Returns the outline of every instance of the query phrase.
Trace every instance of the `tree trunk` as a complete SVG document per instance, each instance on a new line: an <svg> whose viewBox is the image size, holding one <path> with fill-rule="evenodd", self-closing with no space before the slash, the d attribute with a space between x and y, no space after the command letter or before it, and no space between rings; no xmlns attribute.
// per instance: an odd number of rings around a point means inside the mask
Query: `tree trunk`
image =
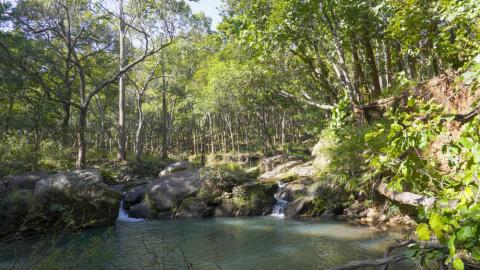
<svg viewBox="0 0 480 270"><path fill-rule="evenodd" d="M367 61L370 67L370 73L373 86L372 93L371 91L372 100L379 97L381 94L381 87L380 85L378 69L376 63L375 57L374 50L368 36L367 35L364 39L364 44Z"/></svg>
<svg viewBox="0 0 480 270"><path fill-rule="evenodd" d="M137 162L141 161L141 157L143 153L143 136L142 131L144 119L143 115L142 104L142 97L139 95L137 98L137 102L138 120L138 124L135 136L135 159Z"/></svg>
<svg viewBox="0 0 480 270"><path fill-rule="evenodd" d="M387 88L391 88L393 84L393 78L392 63L391 48L390 44L388 40L385 40L384 43L384 47L385 51L384 56L385 54L386 75L386 83Z"/></svg>
<svg viewBox="0 0 480 270"><path fill-rule="evenodd" d="M86 155L86 150L87 148L85 134L87 122L87 108L84 107L80 109L78 128L78 153L76 163L76 167L77 169L81 169L85 167Z"/></svg>
<svg viewBox="0 0 480 270"><path fill-rule="evenodd" d="M118 103L119 109L118 132L119 147L118 158L119 160L124 161L126 160L126 141L125 118L125 79L123 73L119 78L119 98ZM119 0L119 28L120 26L119 35L119 70L123 69L125 65L125 42L126 26L124 18L123 7L123 0Z"/></svg>
<svg viewBox="0 0 480 270"><path fill-rule="evenodd" d="M166 159L168 156L168 114L167 102L166 98L167 86L165 70L165 65L163 62L162 67L162 75L163 73L162 80L162 123L163 127L162 142L161 159Z"/></svg>

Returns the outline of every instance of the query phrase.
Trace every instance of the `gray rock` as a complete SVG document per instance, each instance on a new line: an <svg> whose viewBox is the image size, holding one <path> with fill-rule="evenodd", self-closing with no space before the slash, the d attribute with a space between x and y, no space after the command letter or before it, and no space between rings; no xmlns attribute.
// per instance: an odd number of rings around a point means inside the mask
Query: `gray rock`
<svg viewBox="0 0 480 270"><path fill-rule="evenodd" d="M125 211L127 212L129 217L134 218L145 218L143 219L151 218L155 218L155 213L151 212L150 208L147 204L147 203L143 201L143 202L133 205L128 209Z"/></svg>
<svg viewBox="0 0 480 270"><path fill-rule="evenodd" d="M0 201L6 198L7 194L7 189L5 184L1 179L0 182Z"/></svg>
<svg viewBox="0 0 480 270"><path fill-rule="evenodd" d="M175 173L171 175L163 176L158 179L154 180L148 184L145 194L145 199L154 212L170 211L173 207L177 206L186 198L195 195L201 187L201 179L197 170L188 170Z"/></svg>
<svg viewBox="0 0 480 270"><path fill-rule="evenodd" d="M193 169L193 165L190 162L186 161L180 161L169 165L163 170L159 173L159 176L163 176L168 175L173 173L182 171L189 170Z"/></svg>
<svg viewBox="0 0 480 270"><path fill-rule="evenodd" d="M243 216L253 216L266 215L270 214L276 201L273 196L278 187L276 184L266 183L265 184L259 183L249 183L234 187L232 193L227 196L227 194L222 194L222 200L215 210L214 215L218 217Z"/></svg>
<svg viewBox="0 0 480 270"><path fill-rule="evenodd" d="M290 169L296 166L303 164L303 161L297 160L292 160L294 161L289 161L283 164L279 165L275 167L271 170L266 172L259 177L261 179L273 179L277 178L280 174L286 172Z"/></svg>
<svg viewBox="0 0 480 270"><path fill-rule="evenodd" d="M146 190L148 185L146 184L142 184L144 185L137 186L129 190L125 193L124 200L124 206L127 210L128 209L133 205L140 203L143 200L144 196Z"/></svg>
<svg viewBox="0 0 480 270"><path fill-rule="evenodd" d="M201 199L195 198L191 197L193 198L188 198L183 201L180 205L175 215L176 218L203 218L211 216L213 213L214 208L213 207L209 207L205 201Z"/></svg>
<svg viewBox="0 0 480 270"><path fill-rule="evenodd" d="M314 177L317 171L313 165L313 162L309 162L304 164L296 166L288 170L287 174L302 177Z"/></svg>
<svg viewBox="0 0 480 270"><path fill-rule="evenodd" d="M283 155L277 155L275 156L274 156L262 159L262 160L260 164L261 169L265 172L268 172L272 170L279 165L286 163L290 161L294 161L299 160L299 158L291 156Z"/></svg>
<svg viewBox="0 0 480 270"><path fill-rule="evenodd" d="M10 192L17 190L32 190L34 189L37 182L42 179L48 176L48 173L44 172L30 172L20 175L14 176L8 179L7 183L7 187Z"/></svg>
<svg viewBox="0 0 480 270"><path fill-rule="evenodd" d="M85 227L106 226L113 225L116 221L120 204L121 193L110 187L104 183L100 172L96 170L77 170L73 171L54 174L40 180L35 184L34 195L38 201L47 203L50 205L55 204L70 209L72 221L75 227Z"/></svg>
<svg viewBox="0 0 480 270"><path fill-rule="evenodd" d="M313 198L311 197L305 197L297 199L296 200L287 205L287 206L285 210L285 216L288 217L296 217L304 215L308 212L313 208Z"/></svg>
<svg viewBox="0 0 480 270"><path fill-rule="evenodd" d="M68 172L64 172L51 175L38 181L35 185L34 194L37 195L47 190L54 188L60 190L79 192L88 192L87 188L91 188L95 184L103 184L103 179L101 174L98 170L90 169L88 170L77 170Z"/></svg>

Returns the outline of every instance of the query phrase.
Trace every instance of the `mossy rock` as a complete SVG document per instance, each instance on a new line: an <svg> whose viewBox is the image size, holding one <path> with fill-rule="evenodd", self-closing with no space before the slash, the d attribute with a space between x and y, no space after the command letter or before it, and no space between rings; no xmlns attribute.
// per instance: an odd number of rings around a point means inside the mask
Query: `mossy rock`
<svg viewBox="0 0 480 270"><path fill-rule="evenodd" d="M266 215L271 213L275 200L273 196L279 186L275 184L250 183L234 187L230 198L224 198L221 203L217 208L215 212L215 216L251 216Z"/></svg>
<svg viewBox="0 0 480 270"><path fill-rule="evenodd" d="M177 209L175 215L176 218L203 218L211 216L213 213L214 207L208 206L206 201L195 197L191 197L182 201L181 205Z"/></svg>

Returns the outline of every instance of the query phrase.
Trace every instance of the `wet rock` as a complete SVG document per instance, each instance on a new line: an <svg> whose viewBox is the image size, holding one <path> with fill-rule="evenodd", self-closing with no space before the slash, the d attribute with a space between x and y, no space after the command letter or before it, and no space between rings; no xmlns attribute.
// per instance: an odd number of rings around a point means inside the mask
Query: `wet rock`
<svg viewBox="0 0 480 270"><path fill-rule="evenodd" d="M213 213L214 208L210 206L208 206L206 202L204 200L197 198L188 198L183 201L182 202L178 208L176 213L175 214L175 218L201 218L210 217Z"/></svg>
<svg viewBox="0 0 480 270"><path fill-rule="evenodd" d="M169 211L174 207L179 205L185 198L193 196L197 193L201 186L202 182L198 170L188 170L186 171L182 171L169 175L163 176L149 183L145 192L145 200L147 200L149 205L152 209L153 212L158 212Z"/></svg>
<svg viewBox="0 0 480 270"><path fill-rule="evenodd" d="M182 171L189 170L193 169L193 165L190 162L186 161L180 161L169 165L163 170L159 173L159 176L165 176L173 173Z"/></svg>
<svg viewBox="0 0 480 270"><path fill-rule="evenodd" d="M287 206L285 210L285 216L288 217L294 217L303 216L305 215L312 210L314 206L313 203L313 198L311 197L303 197L297 199L289 204Z"/></svg>
<svg viewBox="0 0 480 270"><path fill-rule="evenodd" d="M143 184L132 188L125 193L124 198L124 208L129 209L132 205L140 203L143 200L144 196L146 190L148 185L147 184Z"/></svg>

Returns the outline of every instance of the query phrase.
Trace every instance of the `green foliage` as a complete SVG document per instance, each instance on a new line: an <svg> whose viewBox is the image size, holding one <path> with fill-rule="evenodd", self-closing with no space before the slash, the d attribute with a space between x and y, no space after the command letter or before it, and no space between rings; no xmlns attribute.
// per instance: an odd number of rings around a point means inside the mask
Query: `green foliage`
<svg viewBox="0 0 480 270"><path fill-rule="evenodd" d="M447 262L452 263L455 269L463 269L462 255L466 253L470 255L473 260L480 261L479 243L480 230L479 226L480 220L480 207L478 203L480 196L480 182L477 177L480 169L480 132L479 128L480 120L478 116L463 127L460 137L443 148L444 153L449 156L449 163L454 171L451 176L451 180L447 182L442 191L437 194L438 198L435 207L427 211L429 222L428 227L440 241L448 245L449 251Z"/></svg>
<svg viewBox="0 0 480 270"><path fill-rule="evenodd" d="M234 163L225 164L203 167L205 168L200 169L200 175L203 180L203 185L200 191L198 196L202 198L206 198L213 199L219 196L224 192L232 192L232 189L236 186L244 183L251 180L246 173L243 168L238 165Z"/></svg>
<svg viewBox="0 0 480 270"><path fill-rule="evenodd" d="M379 177L387 178L389 185L399 192L405 189L418 192L425 192L427 187L438 185L438 181L440 177L435 170L435 164L423 157L422 152L427 148L434 138L444 131L443 108L431 102L423 102L409 97L406 110L390 111L386 114L388 121L377 125L376 129L366 134L365 139L369 147L369 152L367 156L367 163L372 172L369 176L372 179ZM379 142L383 142L383 146L379 149Z"/></svg>

